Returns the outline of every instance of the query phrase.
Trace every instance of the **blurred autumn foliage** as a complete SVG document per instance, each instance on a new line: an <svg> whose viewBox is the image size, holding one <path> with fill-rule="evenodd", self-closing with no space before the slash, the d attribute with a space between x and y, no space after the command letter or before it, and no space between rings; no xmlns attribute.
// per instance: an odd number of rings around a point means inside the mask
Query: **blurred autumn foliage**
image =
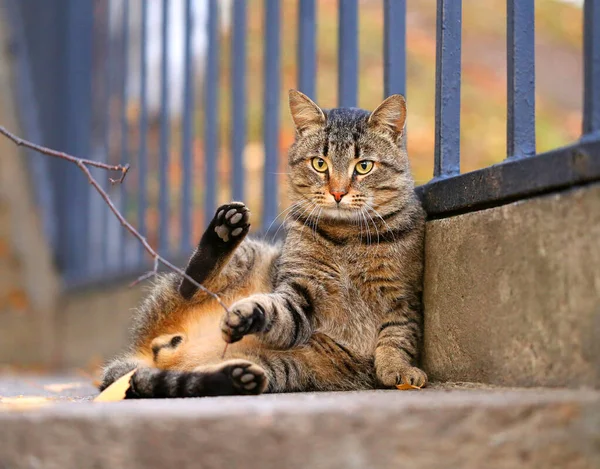
<svg viewBox="0 0 600 469"><path fill-rule="evenodd" d="M463 173L499 162L506 157L506 0L463 0L463 24L461 130L461 164ZM581 125L582 78L582 9L576 5L555 0L537 0L536 4L536 70L537 150L543 152L569 143L579 138ZM408 0L407 14L408 78L407 90L409 135L408 148L414 175L418 184L427 182L432 176L434 145L436 0ZM253 0L248 3L249 18L247 43L248 137L245 159L247 177L245 201L253 211L255 226L259 223L262 204L262 178L263 158L262 135L264 20L263 1ZM383 0L360 0L359 20L359 106L373 110L383 98ZM296 87L297 0L282 0L281 79L280 95L281 111L280 152L280 207L285 209L286 151L295 136L287 110L287 90ZM317 0L318 31L317 102L323 107L335 107L337 102L338 1L334 0ZM230 151L231 129L230 31L223 28L221 51L220 109L219 203L230 199ZM197 97L194 185L194 239L198 238L204 224L202 209L203 187L203 128L202 87L198 86ZM174 246L177 242L180 211L180 137L178 124L174 124L170 174L173 210ZM149 187L151 200L148 216L151 234L159 222L156 207L158 184L155 172ZM155 132L154 137L151 148L158 148ZM150 169L156 171L157 165L151 162Z"/></svg>

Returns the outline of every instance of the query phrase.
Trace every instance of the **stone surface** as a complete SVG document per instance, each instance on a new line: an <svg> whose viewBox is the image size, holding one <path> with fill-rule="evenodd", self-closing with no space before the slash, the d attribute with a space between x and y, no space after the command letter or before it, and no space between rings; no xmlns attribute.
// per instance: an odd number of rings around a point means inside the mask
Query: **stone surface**
<svg viewBox="0 0 600 469"><path fill-rule="evenodd" d="M455 390L433 389L415 392L385 391L340 393L270 395L251 397L131 401L112 403L60 403L25 411L0 412L0 467L13 469L26 468L63 469L74 468L147 469L169 467L269 469L382 468L396 467L425 468L530 468L600 468L600 393L592 391L534 390L466 390L460 385Z"/></svg>
<svg viewBox="0 0 600 469"><path fill-rule="evenodd" d="M425 336L424 365L432 379L482 382L510 386L600 386L600 204L600 185L593 185L561 193L514 203L500 207L429 222L426 229L425 306Z"/></svg>
<svg viewBox="0 0 600 469"><path fill-rule="evenodd" d="M2 408L2 398L33 397L42 397L47 399L60 401L81 400L90 400L99 393L88 376L73 373L69 374L55 375L11 374L5 373L0 375L0 408Z"/></svg>

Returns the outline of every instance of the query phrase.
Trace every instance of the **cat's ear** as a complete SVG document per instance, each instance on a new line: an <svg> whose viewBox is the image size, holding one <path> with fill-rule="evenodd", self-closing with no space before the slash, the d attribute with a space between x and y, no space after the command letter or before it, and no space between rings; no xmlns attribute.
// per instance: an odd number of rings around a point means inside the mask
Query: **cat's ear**
<svg viewBox="0 0 600 469"><path fill-rule="evenodd" d="M376 110L372 112L369 118L368 123L370 126L388 130L396 137L403 133L406 119L406 103L405 99L402 95L396 94L390 96L382 102Z"/></svg>
<svg viewBox="0 0 600 469"><path fill-rule="evenodd" d="M326 119L325 115L323 112L311 99L302 93L296 90L289 90L289 104L290 110L297 132L301 135L309 129L325 125Z"/></svg>

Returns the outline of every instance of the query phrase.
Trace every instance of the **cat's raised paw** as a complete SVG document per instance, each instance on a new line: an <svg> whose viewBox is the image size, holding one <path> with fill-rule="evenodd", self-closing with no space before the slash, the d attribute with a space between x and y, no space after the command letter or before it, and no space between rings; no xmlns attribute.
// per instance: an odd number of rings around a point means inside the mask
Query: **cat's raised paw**
<svg viewBox="0 0 600 469"><path fill-rule="evenodd" d="M245 335L260 331L264 324L265 318L265 312L262 306L252 299L244 299L232 305L229 312L224 314L221 324L221 329L223 338L226 342L231 343L237 342Z"/></svg>
<svg viewBox="0 0 600 469"><path fill-rule="evenodd" d="M233 240L240 240L248 233L250 226L249 220L250 216L250 211L242 202L232 202L231 203L223 205L217 209L216 214L212 223L214 227L213 230L222 241L227 243Z"/></svg>
<svg viewBox="0 0 600 469"><path fill-rule="evenodd" d="M224 370L229 376L234 387L238 389L243 394L261 394L265 389L267 385L267 378L264 371L260 366L245 360L229 360L231 361L225 362L226 366Z"/></svg>

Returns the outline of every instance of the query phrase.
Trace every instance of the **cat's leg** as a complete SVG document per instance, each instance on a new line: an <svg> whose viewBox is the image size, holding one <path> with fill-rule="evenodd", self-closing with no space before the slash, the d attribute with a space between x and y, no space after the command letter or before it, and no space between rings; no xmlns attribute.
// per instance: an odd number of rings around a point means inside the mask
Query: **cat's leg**
<svg viewBox="0 0 600 469"><path fill-rule="evenodd" d="M103 368L101 382L99 386L99 390L102 391L119 378L124 375L137 368L148 366L151 364L133 356L121 356L113 359Z"/></svg>
<svg viewBox="0 0 600 469"><path fill-rule="evenodd" d="M337 391L373 389L377 386L373 358L354 352L330 337L321 333L315 333L305 345L287 350L260 349L250 350L243 354L232 354L256 363L264 370L268 379L267 392Z"/></svg>
<svg viewBox="0 0 600 469"><path fill-rule="evenodd" d="M231 202L218 208L214 216L202 237L196 250L192 256L186 268L185 273L197 282L209 289L218 290L216 283L224 283L217 280L219 275L232 256L237 247L241 244L248 232L250 227L249 219L250 213L247 207L242 202ZM189 299L197 292L198 288L184 277L179 287L179 292L184 299Z"/></svg>
<svg viewBox="0 0 600 469"><path fill-rule="evenodd" d="M373 389L377 384L373 359L354 352L325 334L315 333L305 345L287 350L277 350L262 348L250 348L245 351L230 354L231 358L221 363L200 366L191 371L162 370L145 366L138 367L131 380L131 390L127 393L127 398L159 398L198 397L224 395L258 394L265 392L335 391ZM120 376L136 367L136 363L127 363L116 375Z"/></svg>
<svg viewBox="0 0 600 469"><path fill-rule="evenodd" d="M177 398L234 395L254 395L262 393L267 385L267 378L265 372L259 365L243 359L233 359L214 365L203 365L190 372L170 370L162 370L155 368L140 368L133 375L130 382L130 388L125 397L130 398Z"/></svg>
<svg viewBox="0 0 600 469"><path fill-rule="evenodd" d="M225 341L231 343L239 341L242 337L248 334L257 334L264 343L276 348L286 349L305 344L313 335L314 299L318 293L316 284L299 279L292 282L280 285L275 292L266 294L254 294L233 304L229 312L224 315L221 322L221 332Z"/></svg>
<svg viewBox="0 0 600 469"><path fill-rule="evenodd" d="M394 303L390 311L379 328L379 333L375 353L375 367L378 379L385 387L392 387L398 384L403 383L421 387L427 383L427 374L417 366L422 338L423 320L421 302L416 298L410 300L406 298L401 298Z"/></svg>

